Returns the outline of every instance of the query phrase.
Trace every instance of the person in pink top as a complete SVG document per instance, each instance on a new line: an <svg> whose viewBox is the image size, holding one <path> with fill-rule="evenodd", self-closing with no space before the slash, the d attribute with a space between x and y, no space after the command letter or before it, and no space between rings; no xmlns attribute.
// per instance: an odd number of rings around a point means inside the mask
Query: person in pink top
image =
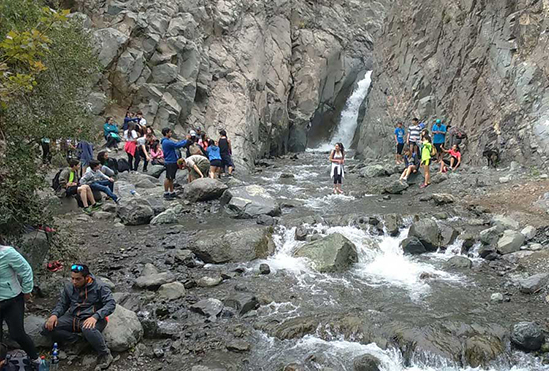
<svg viewBox="0 0 549 371"><path fill-rule="evenodd" d="M448 169L452 170L456 170L460 166L461 162L461 156L460 149L458 145L453 145L451 149L447 150L443 147L441 147L442 151L450 155L450 159L442 159L440 162L441 165L439 173L444 173L448 171Z"/></svg>
<svg viewBox="0 0 549 371"><path fill-rule="evenodd" d="M164 165L164 155L161 147L158 140L156 140L150 145L150 149L149 151L151 159L153 165Z"/></svg>

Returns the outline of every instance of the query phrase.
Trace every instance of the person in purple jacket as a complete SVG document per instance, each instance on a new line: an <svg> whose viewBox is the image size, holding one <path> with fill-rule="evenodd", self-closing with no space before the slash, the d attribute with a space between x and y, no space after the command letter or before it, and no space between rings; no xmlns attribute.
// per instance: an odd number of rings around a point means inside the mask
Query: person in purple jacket
<svg viewBox="0 0 549 371"><path fill-rule="evenodd" d="M164 159L166 170L166 178L164 182L164 199L173 199L178 197L174 191L174 182L178 168L177 160L178 160L180 156L177 150L184 147L188 144L188 140L191 136L187 136L187 139L177 142L175 142L170 139L173 134L171 128L165 128L161 130L164 137L161 139L162 149L164 155Z"/></svg>

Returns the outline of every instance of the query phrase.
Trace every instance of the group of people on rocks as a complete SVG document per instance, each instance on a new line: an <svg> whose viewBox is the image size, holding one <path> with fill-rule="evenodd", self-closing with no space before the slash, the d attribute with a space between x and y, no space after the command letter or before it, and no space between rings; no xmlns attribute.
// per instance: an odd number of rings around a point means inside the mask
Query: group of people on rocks
<svg viewBox="0 0 549 371"><path fill-rule="evenodd" d="M461 152L458 144L451 141L448 150L446 148L448 128L440 119L436 119L431 128L431 134L424 123L420 123L418 119L414 118L406 133L402 122L398 122L394 132L394 138L396 146L396 153L395 158L397 164L404 164L405 168L400 178L401 181L407 181L410 176L415 173L421 168L423 171L424 181L419 188L424 188L431 185L430 166L433 161L440 164L440 173L445 173L448 171L454 171L461 165ZM446 153L450 158L446 158Z"/></svg>
<svg viewBox="0 0 549 371"><path fill-rule="evenodd" d="M82 264L73 264L71 268L71 283L64 284L57 304L50 313L49 317L43 326L41 334L49 339L62 345L70 345L82 339L91 345L98 355L96 370L107 369L114 360L102 334L108 322L108 318L115 310L116 304L110 289L92 274L87 266ZM22 255L13 247L4 245L0 240L0 341L3 337L2 328L5 320L10 336L26 353L33 369L38 370L40 363L38 351L31 337L26 333L24 325L25 301L31 301L34 285L32 268ZM4 344L0 343L0 369L12 369L6 365L7 359L7 348Z"/></svg>

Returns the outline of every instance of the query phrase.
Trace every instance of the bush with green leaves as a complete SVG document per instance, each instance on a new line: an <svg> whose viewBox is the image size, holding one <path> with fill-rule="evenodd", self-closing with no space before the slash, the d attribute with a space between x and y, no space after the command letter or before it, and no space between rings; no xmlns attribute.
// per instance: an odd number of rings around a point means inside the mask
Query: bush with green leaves
<svg viewBox="0 0 549 371"><path fill-rule="evenodd" d="M93 49L92 35L82 27L78 19L70 17L69 11L52 9L45 2L34 0L0 0L0 236L12 237L18 235L27 227L50 223L48 209L36 192L46 186L45 175L38 158L40 141L44 138L49 138L51 142L67 138L88 139L92 128L92 119L88 106L87 99L101 69Z"/></svg>

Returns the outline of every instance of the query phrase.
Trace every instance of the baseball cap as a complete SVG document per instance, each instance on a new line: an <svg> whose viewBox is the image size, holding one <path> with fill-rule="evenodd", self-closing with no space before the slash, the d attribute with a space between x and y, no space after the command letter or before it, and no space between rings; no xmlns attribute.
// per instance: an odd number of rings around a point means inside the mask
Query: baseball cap
<svg viewBox="0 0 549 371"><path fill-rule="evenodd" d="M194 130L190 130L189 134L192 136L196 136L196 132Z"/></svg>
<svg viewBox="0 0 549 371"><path fill-rule="evenodd" d="M440 118L439 120L438 118L436 121L437 124L440 124L441 122Z"/></svg>

